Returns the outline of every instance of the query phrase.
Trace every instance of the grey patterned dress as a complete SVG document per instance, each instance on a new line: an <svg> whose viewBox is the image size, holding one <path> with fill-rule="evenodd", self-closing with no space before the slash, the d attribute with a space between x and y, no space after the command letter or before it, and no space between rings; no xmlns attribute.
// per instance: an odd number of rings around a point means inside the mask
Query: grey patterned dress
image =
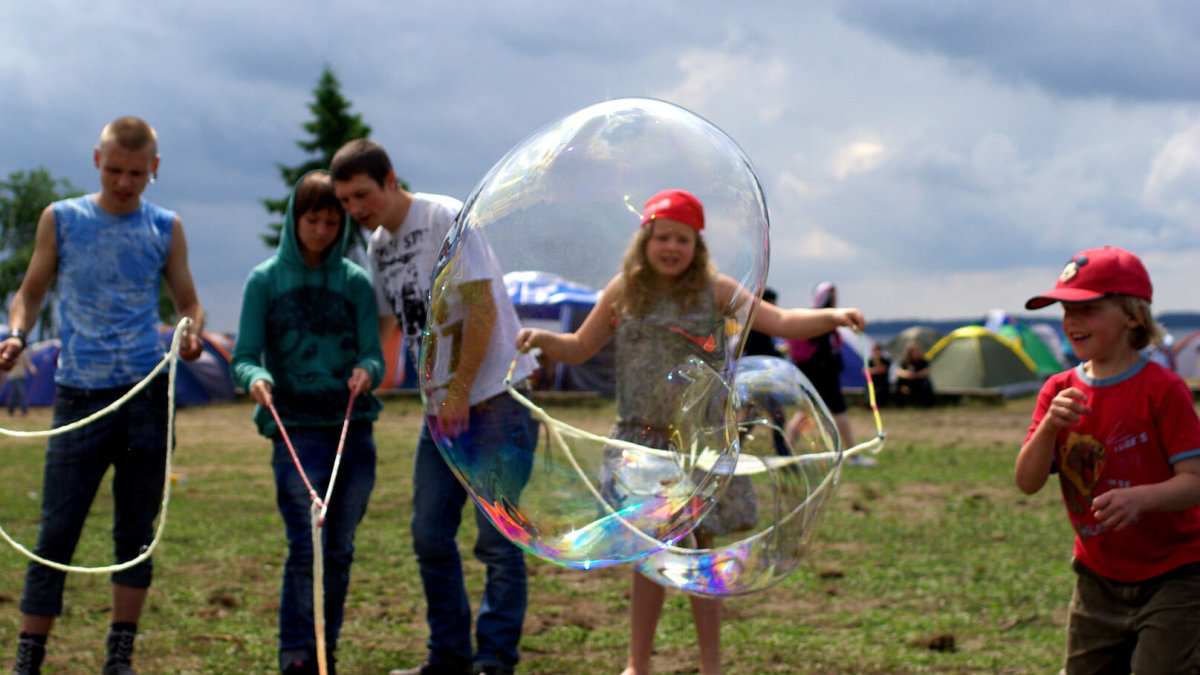
<svg viewBox="0 0 1200 675"><path fill-rule="evenodd" d="M659 295L648 315L642 317L620 316L615 332L617 421L610 434L613 438L657 449L674 449L675 418L698 368L707 366L718 373L725 372L727 348L725 316L719 312L712 294L708 292L697 306L685 308L668 297ZM756 505L748 477L733 478L718 506L710 511L696 531L701 533L718 534L746 527L756 519ZM603 482L605 490L615 503L621 502L626 491L617 467L622 451L611 447L606 450ZM703 421L723 419L725 396L722 390L706 400L695 401Z"/></svg>

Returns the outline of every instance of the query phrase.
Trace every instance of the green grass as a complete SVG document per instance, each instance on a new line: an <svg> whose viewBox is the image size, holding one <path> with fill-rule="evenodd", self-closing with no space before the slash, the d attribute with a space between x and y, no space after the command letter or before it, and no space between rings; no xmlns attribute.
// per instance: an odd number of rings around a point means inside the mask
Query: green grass
<svg viewBox="0 0 1200 675"><path fill-rule="evenodd" d="M874 469L846 468L839 491L827 506L810 554L791 577L766 592L728 600L723 635L725 669L732 673L1002 673L1051 672L1060 668L1065 610L1072 584L1069 562L1071 535L1055 488L1027 498L1012 485L1011 470L1031 401L1003 405L918 411L884 411L890 440ZM156 578L141 625L136 664L143 673L275 673L276 613L285 542L274 500L268 442L254 433L248 404L180 410L175 469L184 479L173 490L165 536L155 557ZM408 534L411 460L419 417L413 400L391 399L375 434L379 450L378 482L367 517L360 527L338 672L376 674L421 660L426 636L423 596ZM620 672L627 643L628 571L623 567L587 572L558 567L530 557L530 604L522 646L521 673ZM68 577L65 612L52 635L45 673L96 672L101 662L109 605L108 579L104 575L73 574ZM43 442L4 439L0 444L5 479L0 496L0 526L31 549L35 540ZM670 592L659 628L653 665L657 672L696 673L697 652L686 597ZM11 666L25 558L7 546L0 550L0 670ZM103 487L74 562L86 566L108 565L111 505ZM477 600L482 584L482 568L469 557L474 527L467 518L459 543L467 557L468 587ZM565 415L611 420L612 408L604 403L562 410ZM46 428L49 412L40 410L5 427ZM854 410L854 425L867 433L868 416Z"/></svg>

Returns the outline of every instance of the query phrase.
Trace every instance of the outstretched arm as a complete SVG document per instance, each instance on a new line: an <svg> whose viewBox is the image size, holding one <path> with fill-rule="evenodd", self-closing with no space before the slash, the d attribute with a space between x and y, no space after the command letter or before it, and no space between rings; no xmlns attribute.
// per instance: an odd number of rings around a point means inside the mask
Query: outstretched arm
<svg viewBox="0 0 1200 675"><path fill-rule="evenodd" d="M614 307L618 293L619 278L614 278L606 287L586 319L576 332L563 334L540 329L524 328L517 335L516 348L524 353L534 348L539 348L548 359L567 364L579 364L594 356L611 338L614 332L615 311Z"/></svg>
<svg viewBox="0 0 1200 675"><path fill-rule="evenodd" d="M762 300L750 328L772 336L795 340L809 339L830 332L843 325L857 330L865 330L866 322L860 310L853 308L836 308L814 309L804 308L784 309ZM714 290L717 302L722 306L738 306L752 302L755 297L728 275L718 274L714 281Z"/></svg>

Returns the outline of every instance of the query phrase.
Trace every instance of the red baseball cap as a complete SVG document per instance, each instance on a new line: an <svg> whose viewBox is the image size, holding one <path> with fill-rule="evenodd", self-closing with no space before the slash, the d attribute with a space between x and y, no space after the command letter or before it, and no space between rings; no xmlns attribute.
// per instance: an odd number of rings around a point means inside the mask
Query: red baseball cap
<svg viewBox="0 0 1200 675"><path fill-rule="evenodd" d="M1049 292L1032 298L1025 303L1026 309L1038 309L1057 302L1088 302L1115 294L1128 295L1152 301L1152 285L1147 271L1137 256L1118 247L1106 246L1101 248L1083 250L1074 256L1063 269L1053 290Z"/></svg>
<svg viewBox="0 0 1200 675"><path fill-rule="evenodd" d="M643 226L655 219L662 218L674 220L682 223L700 231L704 228L704 213L702 204L696 197L687 191L676 189L662 191L656 194L645 203L641 225Z"/></svg>

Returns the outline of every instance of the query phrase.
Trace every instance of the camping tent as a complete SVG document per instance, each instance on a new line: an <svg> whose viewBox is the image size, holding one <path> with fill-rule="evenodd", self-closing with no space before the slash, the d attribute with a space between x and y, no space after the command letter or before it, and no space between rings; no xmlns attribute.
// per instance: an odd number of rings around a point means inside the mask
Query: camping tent
<svg viewBox="0 0 1200 675"><path fill-rule="evenodd" d="M886 346L886 352L891 355L893 359L901 359L909 342L916 342L925 353L944 336L941 332L934 328L927 326L915 325L901 331L889 340Z"/></svg>
<svg viewBox="0 0 1200 675"><path fill-rule="evenodd" d="M235 395L230 366L233 339L229 335L206 332L201 334L202 354L193 361L180 360L176 380L176 405L180 407L234 401ZM159 337L164 353L169 351L175 327L160 327Z"/></svg>
<svg viewBox="0 0 1200 675"><path fill-rule="evenodd" d="M1036 366L1025 353L1010 340L981 326L965 326L951 332L931 348L927 354L930 364L930 378L936 392L958 389L992 389L1005 396L1016 396L1034 392L1040 388L1042 378L1036 372Z"/></svg>
<svg viewBox="0 0 1200 675"><path fill-rule="evenodd" d="M28 344L28 353L31 363L37 372L29 375L25 380L26 394L25 398L27 405L36 407L53 405L55 390L54 377L60 345L59 339L54 339ZM0 402L5 403L9 400L9 388L13 385L6 378L0 385Z"/></svg>
<svg viewBox="0 0 1200 675"><path fill-rule="evenodd" d="M203 350L199 358L191 362L181 360L177 369L176 403L179 407L235 400L235 396L230 369L230 356L233 345L232 337L223 334L206 332L201 335ZM54 379L61 342L57 339L29 344L29 354L37 373L28 379L26 400L30 406L53 406L55 391ZM159 340L164 354L169 350L175 327L160 327ZM7 401L9 383L5 382L0 388L0 401Z"/></svg>
<svg viewBox="0 0 1200 675"><path fill-rule="evenodd" d="M1175 344L1172 348L1176 373L1182 377L1189 378L1200 378L1200 331L1196 331L1189 334Z"/></svg>
<svg viewBox="0 0 1200 675"><path fill-rule="evenodd" d="M379 388L384 390L395 389L417 389L416 369L409 354L409 350L405 348L405 341L401 330L393 330L389 338L382 346L385 364L385 372Z"/></svg>
<svg viewBox="0 0 1200 675"><path fill-rule="evenodd" d="M523 325L543 328L559 332L568 332L577 329L599 297L597 292L553 274L534 271L517 271L504 275L505 288ZM551 372L549 381L544 384L544 388L605 391L612 393L612 375L611 366L606 370L598 365L604 358L604 350L589 362L575 366L560 364L543 364L544 369ZM385 374L380 389L416 389L418 385L416 369L400 331L393 331L390 339L382 346L385 359Z"/></svg>
<svg viewBox="0 0 1200 675"><path fill-rule="evenodd" d="M505 286L523 325L544 328L560 332L572 332L580 326L598 299L599 293L585 286L546 272L532 271L516 271L504 275ZM615 385L613 345L611 341L599 352L583 364L569 365L541 360L542 379L537 386L559 390L595 391L611 396L615 391Z"/></svg>
<svg viewBox="0 0 1200 675"><path fill-rule="evenodd" d="M595 304L599 296L597 292L583 285L568 281L557 275L535 271L519 271L504 274L505 287L520 317L525 321L538 320L557 322L558 330L565 331L574 323L573 318L576 313L587 314Z"/></svg>
<svg viewBox="0 0 1200 675"><path fill-rule="evenodd" d="M1058 362L1062 364L1064 369L1069 366L1075 361L1060 326L1046 322L1035 321L1029 325L1032 332L1036 334Z"/></svg>
<svg viewBox="0 0 1200 675"><path fill-rule="evenodd" d="M1027 355L1034 365L1034 369L1038 375L1047 377L1064 369L1066 364L1054 354L1052 350L1046 345L1041 336L1023 321L1001 310L993 310L988 313L983 322L984 327L1006 338Z"/></svg>

